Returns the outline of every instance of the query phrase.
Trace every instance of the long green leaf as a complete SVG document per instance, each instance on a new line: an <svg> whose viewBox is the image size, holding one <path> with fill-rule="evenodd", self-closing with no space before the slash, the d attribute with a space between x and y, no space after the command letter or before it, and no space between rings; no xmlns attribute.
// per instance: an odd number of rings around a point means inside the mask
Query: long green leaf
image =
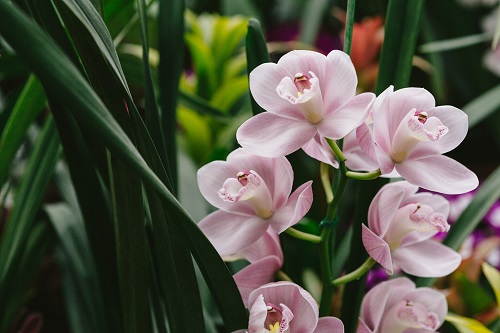
<svg viewBox="0 0 500 333"><path fill-rule="evenodd" d="M473 127L480 122L496 111L500 110L500 85L495 86L495 87L479 96L473 100L463 107L463 111L468 114L469 118L469 128Z"/></svg>
<svg viewBox="0 0 500 333"><path fill-rule="evenodd" d="M260 23L255 19L250 19L248 22L248 30L246 40L247 71L249 73L262 63L271 62L265 39ZM254 115L266 111L259 106L252 96L251 99L252 111Z"/></svg>
<svg viewBox="0 0 500 333"><path fill-rule="evenodd" d="M310 45L314 45L321 25L323 16L331 2L327 0L311 0L305 3L304 13L301 17L300 27L301 29L299 38L300 42L305 43Z"/></svg>
<svg viewBox="0 0 500 333"><path fill-rule="evenodd" d="M160 60L159 71L160 100L162 125L165 136L168 163L165 167L172 182L173 188L173 193L177 194L177 160L176 137L177 120L176 119L176 111L178 95L178 88L183 64L184 24L185 0L159 0L159 15L158 19Z"/></svg>
<svg viewBox="0 0 500 333"><path fill-rule="evenodd" d="M39 82L34 76L30 76L23 89L13 109L0 138L0 152L1 156L0 163L0 188L7 179L11 164L19 147L24 139L27 130L44 105L46 101L45 95L42 87Z"/></svg>
<svg viewBox="0 0 500 333"><path fill-rule="evenodd" d="M25 252L36 215L61 152L59 139L52 118L48 118L29 159L26 171L17 190L12 211L0 244L0 309L9 309L0 313L0 332L4 332L6 328L22 303L16 303L11 300L10 296L12 285L15 285L18 277L22 272L18 270L23 266L19 265Z"/></svg>
<svg viewBox="0 0 500 333"><path fill-rule="evenodd" d="M474 198L467 208L465 209L451 228L443 242L443 244L457 251L461 245L477 226L489 209L500 197L500 165L481 185ZM415 283L420 286L429 286L433 284L436 279L418 278Z"/></svg>
<svg viewBox="0 0 500 333"><path fill-rule="evenodd" d="M385 25L385 33L379 66L379 71L375 91L378 94L385 90L389 85L393 85L397 89L405 87L408 85L411 72L412 62L419 30L424 4L424 0L409 0L405 1L395 0L389 0Z"/></svg>
<svg viewBox="0 0 500 333"><path fill-rule="evenodd" d="M46 35L40 32L16 7L0 2L0 15L4 19L0 21L0 33L37 74L42 82L47 82L46 88L58 94L61 102L67 106L69 110L83 128L94 132L110 150L129 163L141 176L144 182L150 185L162 198L169 210L179 215L179 222L183 227L191 250L214 294L228 330L235 330L246 326L246 314L233 279L223 262L213 247L167 188L149 168L128 137L109 114L101 101L70 62ZM43 54L33 54L32 49L44 49ZM23 38L19 39L20 34Z"/></svg>

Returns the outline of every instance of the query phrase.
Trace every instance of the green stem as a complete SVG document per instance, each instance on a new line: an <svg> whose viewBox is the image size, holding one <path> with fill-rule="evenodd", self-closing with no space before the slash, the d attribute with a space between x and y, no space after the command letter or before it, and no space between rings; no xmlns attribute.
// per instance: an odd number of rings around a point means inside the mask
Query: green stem
<svg viewBox="0 0 500 333"><path fill-rule="evenodd" d="M325 163L321 163L320 168L320 174L321 180L325 193L327 203L330 203L333 199L333 195L328 169L329 169L329 165Z"/></svg>
<svg viewBox="0 0 500 333"><path fill-rule="evenodd" d="M331 284L335 286L338 286L354 280L357 280L370 270L371 266L372 268L376 262L373 258L369 257L368 258L359 268L358 268L350 273L347 274L343 276L332 281Z"/></svg>
<svg viewBox="0 0 500 333"><path fill-rule="evenodd" d="M293 281L284 271L280 270L276 273L276 278L281 281L286 281L293 282Z"/></svg>
<svg viewBox="0 0 500 333"><path fill-rule="evenodd" d="M346 159L341 149L337 144L336 141L326 138L327 141L329 145L341 163L345 162L346 160Z"/></svg>
<svg viewBox="0 0 500 333"><path fill-rule="evenodd" d="M343 50L346 54L350 55L351 52L352 42L353 25L354 21L355 6L356 2L355 0L348 0L347 2L346 21L345 30L344 45Z"/></svg>
<svg viewBox="0 0 500 333"><path fill-rule="evenodd" d="M381 174L381 170L379 169L376 170L371 172L365 173L361 173L357 172L349 171L346 172L346 176L349 178L360 180L372 180L378 178Z"/></svg>
<svg viewBox="0 0 500 333"><path fill-rule="evenodd" d="M291 227L285 230L285 232L291 236L295 238L310 242L316 244L320 243L321 239L319 236L314 235L300 231Z"/></svg>

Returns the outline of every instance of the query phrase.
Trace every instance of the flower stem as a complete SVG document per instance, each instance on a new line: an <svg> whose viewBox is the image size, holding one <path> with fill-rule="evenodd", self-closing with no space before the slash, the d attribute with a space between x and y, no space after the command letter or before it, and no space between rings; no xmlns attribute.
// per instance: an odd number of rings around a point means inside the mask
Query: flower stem
<svg viewBox="0 0 500 333"><path fill-rule="evenodd" d="M291 227L285 230L285 232L291 236L295 238L317 244L320 243L321 239L319 236L314 235L300 231Z"/></svg>
<svg viewBox="0 0 500 333"><path fill-rule="evenodd" d="M356 1L354 0L348 0L347 3L346 19L345 30L344 45L343 50L346 54L350 55L351 51L352 41L353 26L355 9L355 5Z"/></svg>
<svg viewBox="0 0 500 333"><path fill-rule="evenodd" d="M332 281L331 284L335 286L341 285L354 280L357 280L366 273L368 272L371 267L373 267L376 262L373 258L369 257L368 258L359 268L358 268L350 273L347 274L343 276Z"/></svg>
<svg viewBox="0 0 500 333"><path fill-rule="evenodd" d="M327 141L332 150L339 160L342 163L346 161L346 159L342 152L340 147L337 145L336 141L326 138Z"/></svg>
<svg viewBox="0 0 500 333"><path fill-rule="evenodd" d="M365 173L361 173L357 172L349 171L346 172L346 176L353 179L362 180L372 180L379 177L381 174L381 170L379 169L376 170L371 172Z"/></svg>
<svg viewBox="0 0 500 333"><path fill-rule="evenodd" d="M333 199L333 194L331 186L331 184L328 171L329 167L329 165L325 163L321 163L320 168L320 174L321 180L325 193L327 203L330 203Z"/></svg>

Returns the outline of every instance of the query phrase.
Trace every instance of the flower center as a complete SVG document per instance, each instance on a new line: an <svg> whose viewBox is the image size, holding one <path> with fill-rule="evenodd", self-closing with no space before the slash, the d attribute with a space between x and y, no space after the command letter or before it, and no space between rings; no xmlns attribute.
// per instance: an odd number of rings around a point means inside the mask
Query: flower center
<svg viewBox="0 0 500 333"><path fill-rule="evenodd" d="M280 97L290 102L291 104L296 105L304 117L310 122L315 124L321 121L324 115L322 95L318 79L314 73L310 71L309 76L300 72L295 74L293 80L289 77L284 77L276 88L276 91Z"/></svg>
<svg viewBox="0 0 500 333"><path fill-rule="evenodd" d="M286 331L289 327L289 323L293 318L293 314L290 309L283 304L280 303L281 309L275 305L271 303L267 303L266 306L267 311L267 315L264 324L264 328L266 332L275 333L281 333Z"/></svg>
<svg viewBox="0 0 500 333"><path fill-rule="evenodd" d="M224 201L233 202L243 201L250 205L257 215L263 218L268 218L272 216L273 212L273 204L271 195L265 181L254 170L242 170L237 173L235 178L228 178L224 183L222 187L218 192L219 197Z"/></svg>
<svg viewBox="0 0 500 333"><path fill-rule="evenodd" d="M435 141L437 140L448 132L448 127L444 126L438 117L429 117L427 112L420 110L412 109L399 125L396 131L393 139L392 158L395 163L401 162L405 160L419 142Z"/></svg>
<svg viewBox="0 0 500 333"><path fill-rule="evenodd" d="M450 227L444 215L436 212L429 206L418 203L413 203L402 207L398 210L391 225L384 238L387 242L392 250L397 248L408 234L415 231L422 232L428 232L432 231L439 232L447 232Z"/></svg>

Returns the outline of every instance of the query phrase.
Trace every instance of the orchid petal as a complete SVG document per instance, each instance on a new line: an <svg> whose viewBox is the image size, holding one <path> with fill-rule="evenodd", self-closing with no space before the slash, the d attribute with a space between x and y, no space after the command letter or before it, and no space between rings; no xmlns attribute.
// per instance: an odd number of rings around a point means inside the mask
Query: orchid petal
<svg viewBox="0 0 500 333"><path fill-rule="evenodd" d="M418 111L426 111L435 107L435 100L432 94L424 88L415 88L411 87L409 88L405 88L394 91L390 96L390 101L388 109L390 109L390 115L399 122L405 117L410 110L415 109ZM392 131L396 128L392 128L391 132L392 137L395 132Z"/></svg>
<svg viewBox="0 0 500 333"><path fill-rule="evenodd" d="M322 136L336 140L341 139L342 138L362 124L368 115L369 106L375 98L375 95L371 93L362 93L352 98L339 109L338 109L324 117L322 121L318 125L318 131Z"/></svg>
<svg viewBox="0 0 500 333"><path fill-rule="evenodd" d="M268 256L276 256L280 261L281 266L283 262L283 253L281 247L279 238L277 234L273 231L272 227L268 227L267 231L262 237L240 252L243 257L251 263L255 262L259 260Z"/></svg>
<svg viewBox="0 0 500 333"><path fill-rule="evenodd" d="M258 295L255 300L248 303L252 305L250 309L249 326L248 333L263 333L265 332L264 328L264 324L267 316L267 307L263 295Z"/></svg>
<svg viewBox="0 0 500 333"><path fill-rule="evenodd" d="M322 91L326 91L329 93L324 95L324 103L328 115L340 108L352 98L355 94L357 83L358 83L355 69L349 56L341 51L335 50L328 53L325 71L325 89Z"/></svg>
<svg viewBox="0 0 500 333"><path fill-rule="evenodd" d="M344 333L344 326L341 320L337 318L333 317L323 317L319 318L318 323L313 333Z"/></svg>
<svg viewBox="0 0 500 333"><path fill-rule="evenodd" d="M362 241L365 248L369 255L382 266L387 270L388 274L393 275L393 270L391 256L391 252L388 244L367 227L364 225L362 225Z"/></svg>
<svg viewBox="0 0 500 333"><path fill-rule="evenodd" d="M379 168L374 151L372 138L367 125L363 124L358 127L358 129L349 133L344 139L344 155L346 158L345 162L347 167L352 170L361 171L371 171L375 170ZM368 129L367 135L365 136L363 135L361 139L362 144L367 148L373 152L374 159L370 155L370 151L365 151L357 139L357 133L362 127L361 131ZM368 139L369 141L364 140Z"/></svg>
<svg viewBox="0 0 500 333"><path fill-rule="evenodd" d="M298 73L306 74L312 72L318 77L320 85L321 91L327 91L326 88L325 83L328 77L324 75L327 57L320 53L308 50L295 50L289 52L280 58L277 64L281 67L286 69L289 77L293 78Z"/></svg>
<svg viewBox="0 0 500 333"><path fill-rule="evenodd" d="M237 140L242 147L255 154L268 157L278 157L287 155L297 150L313 138L317 131L316 126L307 121L298 121L280 117L270 113L264 112L249 119L239 127L236 134Z"/></svg>
<svg viewBox="0 0 500 333"><path fill-rule="evenodd" d="M330 165L338 169L338 162L335 158L332 150L326 141L326 139L318 134L316 134L313 139L312 139L307 143L301 147L306 154L319 161Z"/></svg>
<svg viewBox="0 0 500 333"><path fill-rule="evenodd" d="M423 287L424 288L419 288L405 295L406 299L414 303L418 303L423 305L427 310L427 311L435 313L438 317L441 323L444 322L448 307L445 295L442 293L431 288Z"/></svg>
<svg viewBox="0 0 500 333"><path fill-rule="evenodd" d="M389 154L385 152L376 145L374 145L374 149L382 176L387 177L391 177L390 175L394 176L393 174L395 170L395 164Z"/></svg>
<svg viewBox="0 0 500 333"><path fill-rule="evenodd" d="M406 182L398 182L385 185L375 196L370 205L368 215L368 225L370 229L380 237L384 237L393 220L396 213L400 207L405 195L410 187L416 191L419 188Z"/></svg>
<svg viewBox="0 0 500 333"><path fill-rule="evenodd" d="M291 103L279 97L276 91L276 87L278 86L283 78L295 75L295 73L290 74L288 70L282 66L272 63L266 63L260 65L251 72L249 78L250 91L254 99L262 108L275 115L291 119L299 120L303 120L304 118L298 106Z"/></svg>
<svg viewBox="0 0 500 333"><path fill-rule="evenodd" d="M416 276L425 277L441 277L452 273L460 264L462 259L461 255L444 245L433 240L428 240L408 246L396 248L392 253L392 261L396 264L405 272Z"/></svg>
<svg viewBox="0 0 500 333"><path fill-rule="evenodd" d="M233 276L246 307L249 307L246 303L251 292L264 284L272 282L277 271L281 268L282 260L275 256L268 256L248 265Z"/></svg>
<svg viewBox="0 0 500 333"><path fill-rule="evenodd" d="M231 255L246 248L259 239L263 235L264 235L269 224L266 220L256 216L247 216L239 215L219 210L210 214L200 221L198 225L217 250L221 256Z"/></svg>
<svg viewBox="0 0 500 333"><path fill-rule="evenodd" d="M458 162L446 156L439 155L418 160L407 160L396 164L396 169L401 176L405 178L408 182L429 190L447 194L458 194L467 192L475 189L478 185L478 178L473 172Z"/></svg>
<svg viewBox="0 0 500 333"><path fill-rule="evenodd" d="M270 225L276 233L281 233L289 227L297 223L309 210L312 204L313 199L312 188L312 181L310 181L305 183L295 190L290 196L287 203L280 210L275 212L269 220Z"/></svg>
<svg viewBox="0 0 500 333"><path fill-rule="evenodd" d="M364 322L360 317L359 321L358 326L356 333L374 333Z"/></svg>
<svg viewBox="0 0 500 333"><path fill-rule="evenodd" d="M372 130L368 124L364 123L363 123L356 129L355 134L356 141L357 141L360 147L372 160L376 161L376 154L374 150L374 144L372 136Z"/></svg>

